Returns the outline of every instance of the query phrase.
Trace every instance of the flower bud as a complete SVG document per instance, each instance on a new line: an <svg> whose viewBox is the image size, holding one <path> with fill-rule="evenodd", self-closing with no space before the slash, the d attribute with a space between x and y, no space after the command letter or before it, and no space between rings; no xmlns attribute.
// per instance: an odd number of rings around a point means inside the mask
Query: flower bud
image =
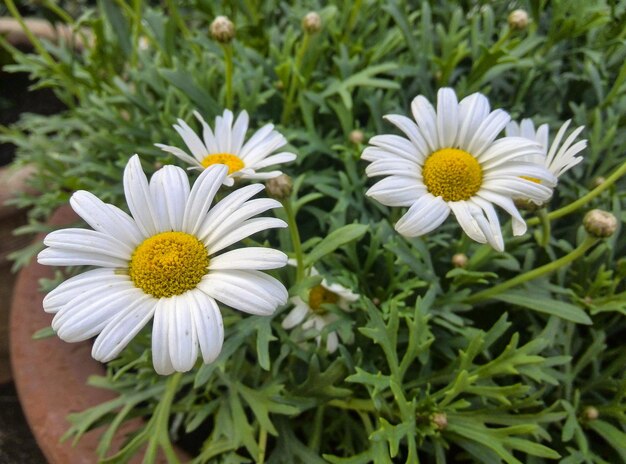
<svg viewBox="0 0 626 464"><path fill-rule="evenodd" d="M459 268L464 268L467 266L468 262L469 261L467 256L463 253L458 253L453 255L451 261L454 267Z"/></svg>
<svg viewBox="0 0 626 464"><path fill-rule="evenodd" d="M287 199L291 195L292 189L292 180L289 176L285 174L281 174L280 176L266 180L266 184L267 194L272 198L279 200L283 200Z"/></svg>
<svg viewBox="0 0 626 464"><path fill-rule="evenodd" d="M515 198L514 201L515 206L520 210L522 210L530 212L534 212L540 209L541 205L538 205L530 200L525 198Z"/></svg>
<svg viewBox="0 0 626 464"><path fill-rule="evenodd" d="M510 13L508 17L508 21L509 27L513 30L522 30L527 27L529 22L529 18L528 14L525 10L521 9L516 9Z"/></svg>
<svg viewBox="0 0 626 464"><path fill-rule="evenodd" d="M320 31L322 27L322 23L320 15L317 12L311 11L304 16L302 20L302 26L304 30L307 34L314 34Z"/></svg>
<svg viewBox="0 0 626 464"><path fill-rule="evenodd" d="M443 412L438 412L431 415L431 423L437 430L441 431L447 428L448 423L447 419L447 415Z"/></svg>
<svg viewBox="0 0 626 464"><path fill-rule="evenodd" d="M358 145L363 143L364 139L364 134L361 130L355 129L350 132L349 137L350 142L351 142Z"/></svg>
<svg viewBox="0 0 626 464"><path fill-rule="evenodd" d="M591 235L598 238L603 238L610 237L616 230L618 225L617 218L611 213L599 209L595 209L588 212L584 217L583 224L587 232Z"/></svg>
<svg viewBox="0 0 626 464"><path fill-rule="evenodd" d="M583 418L589 421L592 421L598 419L600 415L598 409L593 406L587 406L583 411Z"/></svg>
<svg viewBox="0 0 626 464"><path fill-rule="evenodd" d="M228 43L234 38L235 34L235 28L233 23L228 17L224 16L217 16L211 24L210 27L210 31L212 38L221 43Z"/></svg>
<svg viewBox="0 0 626 464"><path fill-rule="evenodd" d="M599 177L594 178L592 182L593 189L594 188L598 187L601 185L606 182L606 178L602 176L597 176Z"/></svg>

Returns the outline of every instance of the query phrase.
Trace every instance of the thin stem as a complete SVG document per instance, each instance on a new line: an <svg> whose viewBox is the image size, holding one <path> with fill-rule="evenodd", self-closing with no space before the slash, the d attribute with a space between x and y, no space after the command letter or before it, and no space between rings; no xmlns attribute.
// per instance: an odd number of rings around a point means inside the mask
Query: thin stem
<svg viewBox="0 0 626 464"><path fill-rule="evenodd" d="M500 284L472 295L465 299L465 303L475 303L479 301L485 300L506 290L549 273L557 270L584 255L586 251L592 247L599 239L588 236L581 245L566 255L545 265L522 274Z"/></svg>
<svg viewBox="0 0 626 464"><path fill-rule="evenodd" d="M6 0L5 4L11 14L18 22L22 28L24 33L35 49L39 55L47 61L50 66L54 66L56 64L55 61L50 54L46 51L44 47L37 37L33 34L27 26L23 18L14 4L13 0Z"/></svg>
<svg viewBox="0 0 626 464"><path fill-rule="evenodd" d="M356 411L361 412L371 412L373 413L378 412L371 400L361 399L352 398L347 400L334 399L330 400L327 404L331 406L343 409Z"/></svg>
<svg viewBox="0 0 626 464"><path fill-rule="evenodd" d="M547 215L548 220L553 220L565 216L574 212L594 199L611 186L621 177L626 173L626 161L601 184L577 200L567 205L548 214ZM539 224L541 218L536 217L528 219L527 223L530 227Z"/></svg>
<svg viewBox="0 0 626 464"><path fill-rule="evenodd" d="M309 46L311 34L305 32L303 40L296 55L294 66L290 79L290 82L281 120L284 125L288 123L292 112L296 91L299 86L299 80L298 75L300 71L304 57Z"/></svg>
<svg viewBox="0 0 626 464"><path fill-rule="evenodd" d="M225 76L226 92L225 103L225 107L232 110L234 101L233 96L233 75L234 71L233 60L233 50L231 44L223 44L224 55L225 71Z"/></svg>
<svg viewBox="0 0 626 464"><path fill-rule="evenodd" d="M264 427L260 427L259 436L258 447L258 451L257 464L263 464L265 461L265 455L267 447L267 442L268 432Z"/></svg>
<svg viewBox="0 0 626 464"><path fill-rule="evenodd" d="M295 254L297 265L296 278L296 282L300 282L304 277L304 260L298 228L293 207L290 198L286 198L282 203L287 217L287 221L292 243L293 250Z"/></svg>
<svg viewBox="0 0 626 464"><path fill-rule="evenodd" d="M540 219L542 228L540 241L540 245L545 249L548 245L550 240L551 230L551 225L547 212L545 208L541 208L537 213L537 217Z"/></svg>

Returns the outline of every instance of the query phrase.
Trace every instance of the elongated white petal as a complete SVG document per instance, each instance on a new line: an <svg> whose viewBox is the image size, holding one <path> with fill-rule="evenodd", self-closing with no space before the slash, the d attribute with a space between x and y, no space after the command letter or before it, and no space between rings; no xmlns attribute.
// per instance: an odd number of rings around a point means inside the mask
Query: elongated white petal
<svg viewBox="0 0 626 464"><path fill-rule="evenodd" d="M270 276L259 271L249 270L221 270L213 271L206 275L197 287L211 297L235 309L254 315L270 315L280 306L286 303L288 294L284 286L277 280Z"/></svg>
<svg viewBox="0 0 626 464"><path fill-rule="evenodd" d="M255 163L254 168L257 169L261 169L270 166L278 164L287 163L293 161L297 158L297 154L287 152L282 152L268 157Z"/></svg>
<svg viewBox="0 0 626 464"><path fill-rule="evenodd" d="M365 194L371 197L383 204L389 206L410 206L422 196L427 190L423 183L416 182L415 178L402 176L393 175L385 178L379 181L370 188Z"/></svg>
<svg viewBox="0 0 626 464"><path fill-rule="evenodd" d="M168 333L169 350L171 362L174 369L179 372L186 372L192 369L198 356L198 344L196 331L193 318L191 312L191 307L197 305L197 301L188 292L183 294L174 296L168 299L167 305L168 321L169 326Z"/></svg>
<svg viewBox="0 0 626 464"><path fill-rule="evenodd" d="M190 191L188 177L183 169L173 166L166 166L157 171L152 177L150 181L150 190L154 199L154 203L159 229L163 231L178 231L182 230L183 222L183 217Z"/></svg>
<svg viewBox="0 0 626 464"><path fill-rule="evenodd" d="M492 204L479 197L475 197L470 201L477 205L482 211L484 215L479 212L473 213L479 227L480 227L488 242L492 247L498 251L504 251L504 242L498 217Z"/></svg>
<svg viewBox="0 0 626 464"><path fill-rule="evenodd" d="M311 311L308 305L299 297L294 297L290 299L294 306L294 307L289 313L286 318L282 322L282 327L288 330L302 323Z"/></svg>
<svg viewBox="0 0 626 464"><path fill-rule="evenodd" d="M213 165L203 171L194 184L189 194L188 200L183 214L182 231L196 235L207 217L208 212L215 195L219 189L227 174L227 167L223 165Z"/></svg>
<svg viewBox="0 0 626 464"><path fill-rule="evenodd" d="M457 220L465 232L471 239L480 243L486 243L487 239L472 212L470 205L465 201L460 201L456 202L450 202L449 205Z"/></svg>
<svg viewBox="0 0 626 464"><path fill-rule="evenodd" d="M287 264L287 255L281 251L268 248L256 247L248 247L230 251L211 258L209 266L209 270L237 269L250 269L263 270L280 268Z"/></svg>
<svg viewBox="0 0 626 464"><path fill-rule="evenodd" d="M102 362L107 362L118 356L119 354L152 317L155 309L155 301L153 297L144 294L141 298L136 299L131 306L127 307L125 311L121 312L110 321L95 340L92 350L92 357Z"/></svg>
<svg viewBox="0 0 626 464"><path fill-rule="evenodd" d="M482 158L481 157L486 149L493 143L496 138L504 129L510 120L510 116L505 111L498 109L490 113L480 124L471 138L471 140L466 150L482 162Z"/></svg>
<svg viewBox="0 0 626 464"><path fill-rule="evenodd" d="M133 219L124 212L113 205L107 204L103 202L93 194L85 191L78 191L71 196L70 200L70 204L74 211L86 221L88 225L95 230L116 238L133 248L143 241L144 237Z"/></svg>
<svg viewBox="0 0 626 464"><path fill-rule="evenodd" d="M155 210L147 179L142 169L138 156L134 155L129 161L124 171L123 180L125 195L127 203L132 215L143 235L146 237L154 235L159 232L158 225L155 219Z"/></svg>
<svg viewBox="0 0 626 464"><path fill-rule="evenodd" d="M414 146L420 158L422 164L424 160L431 152L426 141L420 132L416 124L407 117L400 115L387 115L383 117L404 132Z"/></svg>
<svg viewBox="0 0 626 464"><path fill-rule="evenodd" d="M231 153L232 126L233 118L233 114L230 110L226 109L221 117L217 115L215 125L215 135L218 146L218 151L221 153Z"/></svg>
<svg viewBox="0 0 626 464"><path fill-rule="evenodd" d="M184 142L197 160L202 161L204 157L208 154L207 148L201 140L193 130L189 126L186 122L181 119L178 119L178 125L174 125L175 130L177 131L182 138Z"/></svg>
<svg viewBox="0 0 626 464"><path fill-rule="evenodd" d="M366 169L366 174L370 177L385 175L385 176L394 175L403 176L419 175L421 171L421 167L411 161L398 158L391 158L393 159L376 161L369 164Z"/></svg>
<svg viewBox="0 0 626 464"><path fill-rule="evenodd" d="M204 169L200 161L194 157L191 156L182 150L176 147L157 143L154 145L167 152L172 154L180 159L185 162L195 167L200 169Z"/></svg>
<svg viewBox="0 0 626 464"><path fill-rule="evenodd" d="M429 154L443 147L438 144L437 121L436 111L429 101L424 96L419 95L412 101L411 106L412 113L419 129L420 133L426 142Z"/></svg>
<svg viewBox="0 0 626 464"><path fill-rule="evenodd" d="M86 251L82 252L73 250L68 250L56 248L47 248L38 253L37 260L39 264L54 266L96 266L110 268L126 268L129 260L126 260L91 251Z"/></svg>
<svg viewBox="0 0 626 464"><path fill-rule="evenodd" d="M208 151L208 153L214 154L219 153L219 148L214 134L211 128L199 112L195 111L193 113L197 120L201 123L203 130L203 134L204 144Z"/></svg>
<svg viewBox="0 0 626 464"><path fill-rule="evenodd" d="M512 216L512 225L513 235L517 236L522 235L526 232L527 226L524 220L515 205L512 199L502 195L483 189L477 193L477 196L482 198L489 202L490 202L499 206Z"/></svg>
<svg viewBox="0 0 626 464"><path fill-rule="evenodd" d="M458 146L467 151L474 136L483 120L489 115L490 107L488 100L483 94L475 93L464 98L460 101L458 109L459 113L459 128L456 140Z"/></svg>
<svg viewBox="0 0 626 464"><path fill-rule="evenodd" d="M169 333L170 329L169 318L169 313L172 309L168 299L158 299L156 304L153 322L151 342L152 348L152 354L153 366L156 372L161 375L169 375L175 371L172 363L170 354Z"/></svg>
<svg viewBox="0 0 626 464"><path fill-rule="evenodd" d="M242 148L249 122L248 114L244 109L239 115L236 120L233 126L230 153L239 153Z"/></svg>
<svg viewBox="0 0 626 464"><path fill-rule="evenodd" d="M396 223L395 228L400 234L409 237L419 236L427 233L433 230L443 223L450 213L450 209L445 201L440 197L434 197L431 193L426 193L417 200L400 220Z"/></svg>
<svg viewBox="0 0 626 464"><path fill-rule="evenodd" d="M274 218L255 218L245 221L236 229L221 237L207 245L210 254L216 253L221 250L251 235L264 230L272 228L283 228L287 227L287 223L280 219Z"/></svg>
<svg viewBox="0 0 626 464"><path fill-rule="evenodd" d="M224 339L224 330L222 317L215 300L203 294L199 296L196 291L188 293L196 300L196 304L189 307L192 315L200 349L204 363L210 363L216 360L221 351Z"/></svg>
<svg viewBox="0 0 626 464"><path fill-rule="evenodd" d="M437 100L437 123L438 147L442 148L449 147L453 147L455 144L459 122L458 103L456 95L452 89L447 88L443 88L438 91Z"/></svg>
<svg viewBox="0 0 626 464"><path fill-rule="evenodd" d="M419 153L415 145L408 140L402 137L394 135L382 135L373 137L369 142L372 146L379 147L381 152L387 152L404 159L418 163L423 159L423 155ZM371 147L367 147L364 152L362 158L372 162L376 159L368 159L367 154L368 150L371 151Z"/></svg>
<svg viewBox="0 0 626 464"><path fill-rule="evenodd" d="M113 237L104 233L88 229L79 229L69 228L50 232L44 239L44 244L56 250L68 252L89 253L91 252L117 258L127 263L135 249L125 243L120 241Z"/></svg>

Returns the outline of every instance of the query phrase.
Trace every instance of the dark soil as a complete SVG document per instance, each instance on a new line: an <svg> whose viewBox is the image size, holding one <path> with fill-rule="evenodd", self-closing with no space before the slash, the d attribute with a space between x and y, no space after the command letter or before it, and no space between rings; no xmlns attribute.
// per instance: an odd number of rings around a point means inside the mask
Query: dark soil
<svg viewBox="0 0 626 464"><path fill-rule="evenodd" d="M44 457L31 434L22 412L14 385L11 383L0 385L0 464L16 464L20 463L37 464L44 464L47 462Z"/></svg>

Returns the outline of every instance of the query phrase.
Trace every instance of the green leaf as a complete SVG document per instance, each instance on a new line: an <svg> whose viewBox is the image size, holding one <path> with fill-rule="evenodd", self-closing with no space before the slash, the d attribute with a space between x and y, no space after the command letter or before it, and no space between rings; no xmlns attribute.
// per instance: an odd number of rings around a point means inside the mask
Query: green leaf
<svg viewBox="0 0 626 464"><path fill-rule="evenodd" d="M37 331L32 335L32 339L35 340L39 340L44 339L55 336L56 332L51 328L53 327L46 327Z"/></svg>
<svg viewBox="0 0 626 464"><path fill-rule="evenodd" d="M579 307L572 304L544 296L532 294L526 291L508 291L499 294L493 297L494 299L534 310L559 317L566 320L581 324L591 325L592 322L588 315Z"/></svg>
<svg viewBox="0 0 626 464"><path fill-rule="evenodd" d="M346 244L359 239L366 233L369 227L368 225L358 224L349 224L334 231L329 234L308 253L304 261L305 267L309 267L326 255L332 252L338 248Z"/></svg>
<svg viewBox="0 0 626 464"><path fill-rule="evenodd" d="M593 430L615 449L621 458L622 462L626 462L626 434L611 424L600 420L594 420L588 422L587 426Z"/></svg>

